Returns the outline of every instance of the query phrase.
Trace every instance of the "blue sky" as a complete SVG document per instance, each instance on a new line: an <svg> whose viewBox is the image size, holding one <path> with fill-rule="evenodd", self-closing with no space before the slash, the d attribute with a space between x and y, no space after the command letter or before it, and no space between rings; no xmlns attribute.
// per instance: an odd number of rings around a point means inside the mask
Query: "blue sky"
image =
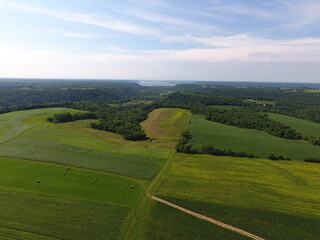
<svg viewBox="0 0 320 240"><path fill-rule="evenodd" d="M69 78L186 80L245 81L281 81L320 82L320 0L135 0L67 0L0 0L0 77L51 78Z"/></svg>

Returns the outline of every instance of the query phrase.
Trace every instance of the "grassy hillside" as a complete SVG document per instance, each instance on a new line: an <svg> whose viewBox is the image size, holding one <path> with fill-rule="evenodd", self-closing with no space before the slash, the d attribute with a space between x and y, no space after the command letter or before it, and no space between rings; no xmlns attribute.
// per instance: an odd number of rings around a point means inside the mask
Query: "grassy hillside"
<svg viewBox="0 0 320 240"><path fill-rule="evenodd" d="M251 232L267 239L286 239L290 240L315 239L319 236L320 212L320 183L318 178L320 171L317 165L296 161L277 162L268 160L209 156L205 155L194 155L176 154L169 170L157 191L157 195L182 206Z"/></svg>
<svg viewBox="0 0 320 240"><path fill-rule="evenodd" d="M141 123L141 124L147 135L149 137L156 139L156 141L171 141L180 137L182 131L187 130L189 122L191 119L191 113L187 110L172 108L161 108L155 110L149 114L149 116L147 120Z"/></svg>
<svg viewBox="0 0 320 240"><path fill-rule="evenodd" d="M23 111L13 112L5 114L1 114L0 117L0 143L10 140L15 137L17 136L27 129L33 126L29 125L26 125L22 124L23 119L27 118L27 117L41 114L45 113L58 112L66 111L66 109L62 108L52 108L50 109L38 109L30 111Z"/></svg>
<svg viewBox="0 0 320 240"><path fill-rule="evenodd" d="M268 117L275 121L277 121L291 127L292 128L299 132L304 136L310 138L319 138L320 134L320 124L305 120L287 116L279 114L272 113L268 113Z"/></svg>
<svg viewBox="0 0 320 240"><path fill-rule="evenodd" d="M0 120L6 121L11 124L10 126L4 125L0 127L0 138L4 139L0 147L0 156L26 159L50 162L104 171L145 179L150 179L156 174L168 152L168 149L158 149L156 145L149 142L134 142L126 141L119 135L87 128L83 121L60 124L55 124L46 122L47 118L56 112L67 111L72 112L75 110L61 109L39 109L35 110L23 111L0 115ZM86 125L89 122L85 120Z"/></svg>
<svg viewBox="0 0 320 240"><path fill-rule="evenodd" d="M226 125L205 120L204 116L197 115L193 115L189 130L192 136L191 143L197 146L204 144L211 144L220 148L226 149L230 149L234 151L240 151L242 150L249 153L252 153L257 156L264 157L270 152L283 155L284 156L288 156L293 159L303 159L312 157L316 158L320 156L320 148L303 141L283 139L272 136L264 132L250 129L244 129Z"/></svg>

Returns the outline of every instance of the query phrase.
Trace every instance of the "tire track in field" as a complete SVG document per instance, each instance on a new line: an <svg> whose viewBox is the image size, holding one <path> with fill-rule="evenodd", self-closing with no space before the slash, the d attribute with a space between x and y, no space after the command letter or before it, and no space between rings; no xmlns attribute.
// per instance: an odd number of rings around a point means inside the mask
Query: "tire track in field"
<svg viewBox="0 0 320 240"><path fill-rule="evenodd" d="M255 240L267 240L265 239L250 233L238 228L232 226L221 222L212 218L205 216L187 209L157 197L153 196L150 198L152 199L159 202L174 208L179 210L190 215L194 216L198 218L209 222L219 226L227 229L241 234Z"/></svg>

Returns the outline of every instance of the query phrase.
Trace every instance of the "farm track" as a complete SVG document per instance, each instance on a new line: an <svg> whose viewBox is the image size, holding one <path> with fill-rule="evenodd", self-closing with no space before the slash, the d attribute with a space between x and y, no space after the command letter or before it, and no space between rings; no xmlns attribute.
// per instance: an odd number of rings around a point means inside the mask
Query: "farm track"
<svg viewBox="0 0 320 240"><path fill-rule="evenodd" d="M152 199L159 202L174 208L179 210L190 215L194 216L198 218L209 222L219 226L227 229L241 234L255 240L265 240L265 239L250 233L238 228L232 226L221 222L212 218L202 215L177 205L162 199L154 196L152 196L151 199Z"/></svg>
<svg viewBox="0 0 320 240"><path fill-rule="evenodd" d="M168 156L163 166L155 177L145 190L145 194L142 198L140 202L135 211L136 212L135 216L138 212L142 217L144 211L149 207L147 201L148 199L152 199L152 196L150 192L154 187L155 186L160 183L161 178L163 174L166 170L170 164L170 163L173 158L176 149L172 149L168 155ZM137 222L137 218L131 216L131 221L124 234L123 240L131 239L130 237L135 230L134 227L136 226Z"/></svg>

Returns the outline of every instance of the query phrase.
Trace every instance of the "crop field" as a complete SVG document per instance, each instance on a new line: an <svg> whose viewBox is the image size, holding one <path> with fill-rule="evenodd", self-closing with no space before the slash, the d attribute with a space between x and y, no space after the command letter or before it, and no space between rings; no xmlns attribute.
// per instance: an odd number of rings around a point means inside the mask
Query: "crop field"
<svg viewBox="0 0 320 240"><path fill-rule="evenodd" d="M131 179L89 170L79 169L56 165L16 159L0 158L0 209L1 213L0 220L0 239L7 239L101 239L106 237L110 239L117 239L125 218L142 196L142 186L136 181Z"/></svg>
<svg viewBox="0 0 320 240"><path fill-rule="evenodd" d="M244 151L260 157L265 157L268 152L285 156L287 156L293 159L318 158L320 155L320 148L303 141L283 139L272 136L264 132L256 130L239 128L218 123L206 120L203 116L197 115L193 115L189 130L192 136L191 143L197 146L204 144L211 144L217 147L225 149L230 149L234 151Z"/></svg>
<svg viewBox="0 0 320 240"><path fill-rule="evenodd" d="M267 239L286 239L291 240L316 239L320 232L318 227L320 223L320 183L319 179L320 169L314 164L309 164L299 161L273 161L269 160L225 157L219 157L204 155L195 155L175 154L173 161L158 190L156 195L181 206L240 228Z"/></svg>
<svg viewBox="0 0 320 240"><path fill-rule="evenodd" d="M81 121L61 124L55 124L46 122L47 117L52 116L54 112L65 111L68 109L39 109L35 110L17 112L1 115L0 119L8 119L7 122L15 122L11 119L18 119L16 126L11 126L10 131L4 129L2 136L3 142L0 146L0 156L50 162L104 171L144 179L151 179L161 167L162 161L166 156L169 151L168 149L158 149L156 145L149 142L132 143L123 139L119 135L87 128ZM71 112L75 110L67 110ZM83 120L87 123L89 121Z"/></svg>
<svg viewBox="0 0 320 240"><path fill-rule="evenodd" d="M141 187L135 180L94 171L74 168L70 167L70 170L63 166L16 159L12 159L0 158L0 187L19 189L49 194L61 195L96 201L104 202L126 206L132 206L141 197ZM131 191L131 185L137 187ZM40 184L36 184L36 180L40 180ZM97 183L92 180L97 178ZM117 181L120 185L115 185Z"/></svg>
<svg viewBox="0 0 320 240"><path fill-rule="evenodd" d="M113 240L117 239L121 229L121 225L129 211L127 207L120 206L68 197L61 197L44 194L0 188L0 199L1 203L0 208L1 213L0 218L0 239L38 240L66 239L70 240L77 239L85 240L90 239L108 239Z"/></svg>
<svg viewBox="0 0 320 240"><path fill-rule="evenodd" d="M149 239L158 240L219 240L223 239L234 240L249 240L249 238L245 237L233 232L196 218L170 207L157 202L153 202L150 210L148 214L144 225L141 231L141 235L139 239L144 240L151 240Z"/></svg>
<svg viewBox="0 0 320 240"><path fill-rule="evenodd" d="M149 137L154 138L160 141L171 141L180 137L182 131L187 129L192 116L190 112L186 110L173 108L161 108L155 110L149 114L149 116L147 120L141 123L143 128Z"/></svg>
<svg viewBox="0 0 320 240"><path fill-rule="evenodd" d="M273 120L284 124L291 127L292 128L301 133L301 135L310 138L319 138L320 136L320 124L305 120L292 117L279 114L272 113L268 113L268 117Z"/></svg>

